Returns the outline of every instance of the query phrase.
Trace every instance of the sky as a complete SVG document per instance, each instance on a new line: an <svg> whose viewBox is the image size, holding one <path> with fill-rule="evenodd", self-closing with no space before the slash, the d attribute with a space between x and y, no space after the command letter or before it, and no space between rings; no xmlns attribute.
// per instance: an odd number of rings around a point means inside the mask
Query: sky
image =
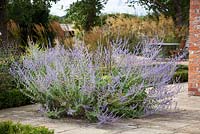
<svg viewBox="0 0 200 134"><path fill-rule="evenodd" d="M146 15L147 13L143 7L136 5L135 8L131 7L129 7L124 3L128 0L108 0L108 2L105 6L105 7L102 11L102 13L126 13L133 14L141 16L142 15ZM65 10L69 8L70 4L77 1L78 0L61 0L55 4L52 4L52 6L50 14L59 16L63 16L66 15L66 11Z"/></svg>

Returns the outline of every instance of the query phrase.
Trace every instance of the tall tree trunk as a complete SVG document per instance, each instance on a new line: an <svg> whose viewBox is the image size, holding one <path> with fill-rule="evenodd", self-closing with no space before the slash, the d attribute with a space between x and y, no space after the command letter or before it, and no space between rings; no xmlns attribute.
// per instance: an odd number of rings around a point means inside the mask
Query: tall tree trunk
<svg viewBox="0 0 200 134"><path fill-rule="evenodd" d="M183 1L180 0L173 0L174 7L173 7L175 12L175 16L173 17L175 25L178 27L180 27L184 25L184 18L182 9L181 5L182 6L181 2Z"/></svg>
<svg viewBox="0 0 200 134"><path fill-rule="evenodd" d="M182 34L181 31L183 27L183 26L187 26L187 15L184 10L184 7L183 7L187 1L183 0L173 0L173 6L174 12L174 16L172 16L175 26L178 30L179 32L180 30L180 34L176 36L178 37L176 38L179 38L181 42L185 42L188 35L186 34L188 33L186 30L184 34L182 30ZM188 11L186 12L189 12L189 8Z"/></svg>
<svg viewBox="0 0 200 134"><path fill-rule="evenodd" d="M0 41L1 39L0 44L0 48L2 49L6 49L7 45L7 17L6 13L7 14L6 10L7 0L0 0L0 35L1 33L0 37Z"/></svg>

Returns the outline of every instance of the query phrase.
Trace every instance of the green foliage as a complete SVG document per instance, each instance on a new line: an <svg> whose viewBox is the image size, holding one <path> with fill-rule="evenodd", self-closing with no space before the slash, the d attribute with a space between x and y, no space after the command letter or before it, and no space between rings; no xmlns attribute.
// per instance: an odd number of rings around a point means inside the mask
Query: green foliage
<svg viewBox="0 0 200 134"><path fill-rule="evenodd" d="M17 85L14 78L9 74L9 71L10 65L13 60L12 56L2 56L1 54L0 61L0 109L14 107L30 104L31 104L31 100L26 96L19 91L19 89L17 89Z"/></svg>
<svg viewBox="0 0 200 134"><path fill-rule="evenodd" d="M82 29L86 31L89 31L93 26L98 25L99 25L101 21L100 19L100 15L101 11L103 8L106 1L104 0L80 0L82 1L78 1L71 4L69 9L67 9L67 13L66 17L75 22L76 27L80 29Z"/></svg>
<svg viewBox="0 0 200 134"><path fill-rule="evenodd" d="M111 122L120 117L134 118L145 114L150 111L158 110L160 104L164 105L171 100L171 96L163 97L169 91L163 91L161 84L167 84L173 75L175 69L175 65L170 63L169 65L162 64L151 65L152 61L144 62L146 64L137 64L138 58L132 59L131 60L137 63L130 64L130 55L135 55L128 52L121 42L117 46L114 44L109 44L105 47L98 47L96 51L89 52L88 48L76 43L72 49L65 49L60 46L46 50L38 49L35 45L30 47L29 53L22 58L22 64L16 64L13 66L11 71L14 77L18 80L20 84L24 85L23 93L42 105L46 111L47 115L52 118L59 118L63 116L68 116L78 118L85 118L91 121L99 121L102 123ZM172 95L176 90L170 90L170 95ZM156 53L157 50L153 49L152 53Z"/></svg>
<svg viewBox="0 0 200 134"><path fill-rule="evenodd" d="M188 66L186 65L178 65L177 69L178 67L177 71L186 70L188 70Z"/></svg>
<svg viewBox="0 0 200 134"><path fill-rule="evenodd" d="M163 14L166 16L169 16L173 18L174 22L177 26L186 25L190 24L189 23L189 10L190 0L128 0L129 3L134 4L138 3L143 6L146 6L147 9L154 12L154 15L158 15Z"/></svg>
<svg viewBox="0 0 200 134"><path fill-rule="evenodd" d="M13 77L7 72L2 72L2 71L1 69L0 76L0 92L6 90L10 90L16 87L16 83L14 81Z"/></svg>
<svg viewBox="0 0 200 134"><path fill-rule="evenodd" d="M41 5L34 3L33 3L29 0L14 0L16 1L12 1L9 5L8 3L8 18L13 20L21 25L27 26L30 27L33 23L37 23L40 22L44 24L45 23L48 21L48 15L49 11L47 6L44 3Z"/></svg>
<svg viewBox="0 0 200 134"><path fill-rule="evenodd" d="M26 105L31 104L31 102L30 98L29 98L19 91L19 89L15 89L7 90L9 89L1 91L0 92L0 109L15 107Z"/></svg>
<svg viewBox="0 0 200 134"><path fill-rule="evenodd" d="M102 14L101 17L107 19L113 17L111 18L116 18L116 19L122 16L123 16L123 18L131 19L132 18L141 18L141 19L147 16L137 16L132 14L124 13L105 13L107 14Z"/></svg>
<svg viewBox="0 0 200 134"><path fill-rule="evenodd" d="M5 121L7 122L0 122L0 134L54 134L54 131L52 130L50 130L44 127L34 127L30 125L23 125L19 123L14 123L10 121Z"/></svg>
<svg viewBox="0 0 200 134"><path fill-rule="evenodd" d="M13 58L10 56L2 54L0 54L0 92L6 90L10 90L16 88L16 82L15 84L14 79L9 73L10 64L13 62Z"/></svg>
<svg viewBox="0 0 200 134"><path fill-rule="evenodd" d="M55 21L61 23L67 23L64 21L66 21L64 17L60 17L55 15L49 15L49 21Z"/></svg>
<svg viewBox="0 0 200 134"><path fill-rule="evenodd" d="M52 1L55 2L59 0L32 0L34 1L28 0L9 0L8 7L8 19L12 19L13 20L19 24L23 26L28 26L28 29L32 24L36 23L37 24L46 24L48 21L49 13L49 9L51 6L50 2Z"/></svg>
<svg viewBox="0 0 200 134"><path fill-rule="evenodd" d="M59 0L56 0L15 0L9 0L8 4L7 5L8 16L8 20L12 20L19 25L20 29L20 42L22 46L26 46L28 38L31 39L36 42L37 39L38 41L38 37L39 37L34 29L34 25L37 24L43 25L45 27L47 36L51 38L50 39L52 38L52 33L49 31L48 30L49 14L50 10L49 9L51 6L51 2L55 2Z"/></svg>
<svg viewBox="0 0 200 134"><path fill-rule="evenodd" d="M178 68L175 73L173 77L173 79L178 79L180 83L181 82L188 82L188 66L186 65L179 65Z"/></svg>
<svg viewBox="0 0 200 134"><path fill-rule="evenodd" d="M115 90L117 91L110 93L101 91L101 88L105 88L112 83L112 77L108 73L103 72L100 69L97 73L96 81L96 85L97 89L93 92L88 94L82 92L80 89L81 84L83 84L83 80L77 78L76 85L74 85L74 88L69 88L67 92L64 89L64 87L59 85L55 83L55 84L48 93L43 94L44 98L39 101L44 100L46 101L41 103L45 104L47 101L50 109L47 112L47 116L51 118L59 118L66 115L66 108L68 116L71 116L75 118L87 118L90 122L95 122L98 120L97 117L100 113L102 109L99 109L100 105L104 105L103 102L107 102L106 108L114 113L117 113L117 116L122 116L126 118L133 118L138 117L144 114L144 108L143 104L145 99L147 98L147 93L146 95L145 89L136 94L131 95L126 99L129 101L119 99L128 94L130 87L134 86L141 84L142 80L136 75L130 75L127 79L125 76L121 79L120 83L122 87L118 86ZM135 105L137 104L136 108L133 110L131 106ZM117 76L119 72L115 74ZM97 92L102 92L100 94ZM123 89L121 92L121 88Z"/></svg>
<svg viewBox="0 0 200 134"><path fill-rule="evenodd" d="M0 39L1 48L4 47L4 49L7 45L7 25L6 24L7 20L6 16L7 12L6 8L7 2L6 0L1 0L0 3L1 8L0 9L0 30L1 34Z"/></svg>

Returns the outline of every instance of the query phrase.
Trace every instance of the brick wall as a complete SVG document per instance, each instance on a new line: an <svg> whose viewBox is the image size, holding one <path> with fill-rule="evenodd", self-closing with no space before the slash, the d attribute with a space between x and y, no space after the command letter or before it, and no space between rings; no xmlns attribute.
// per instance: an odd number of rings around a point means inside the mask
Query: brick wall
<svg viewBox="0 0 200 134"><path fill-rule="evenodd" d="M190 0L190 19L189 36L190 43L189 48L189 77L188 86L189 94L192 95L200 95L200 0Z"/></svg>

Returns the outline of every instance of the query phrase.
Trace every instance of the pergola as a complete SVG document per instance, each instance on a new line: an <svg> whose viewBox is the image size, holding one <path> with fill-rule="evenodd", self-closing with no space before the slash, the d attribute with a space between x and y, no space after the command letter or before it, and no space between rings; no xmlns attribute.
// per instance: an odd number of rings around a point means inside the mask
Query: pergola
<svg viewBox="0 0 200 134"><path fill-rule="evenodd" d="M188 90L190 95L196 95L200 96L200 0L190 0L190 18L189 35L189 43L190 41L189 50L189 73Z"/></svg>

